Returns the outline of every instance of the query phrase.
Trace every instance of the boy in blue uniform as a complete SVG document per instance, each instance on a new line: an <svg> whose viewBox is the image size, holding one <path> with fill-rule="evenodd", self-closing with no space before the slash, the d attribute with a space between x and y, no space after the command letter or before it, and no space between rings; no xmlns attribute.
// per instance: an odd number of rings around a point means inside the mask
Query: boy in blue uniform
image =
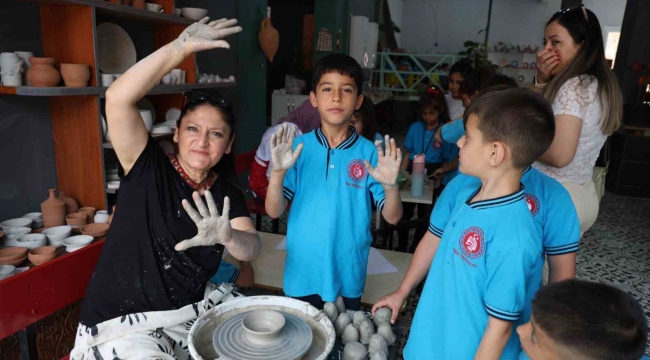
<svg viewBox="0 0 650 360"><path fill-rule="evenodd" d="M325 57L316 64L313 75L313 89L309 99L321 116L321 127L293 140L294 133L287 134L281 130L271 138L271 146L273 167L265 204L267 213L273 218L279 217L286 207L287 201L292 201L289 217L286 246L287 254L284 273L284 291L287 295L307 302L319 308L326 302L334 302L338 295L342 295L347 309L358 310L365 283L367 262L372 238L370 232L371 206L371 193L378 210L390 224L397 223L402 216L402 207L396 182L402 153L396 148L394 139L386 138L386 156L381 148L365 138L360 137L350 125L353 111L361 106L364 97L360 94L363 79L361 68L352 57L341 54L333 54Z"/></svg>
<svg viewBox="0 0 650 360"><path fill-rule="evenodd" d="M373 308L373 312L382 305L392 308L395 317L405 298L415 286L429 274L412 325L409 340L404 351L404 359L517 359L521 348L512 327L524 311L527 294L542 282L535 278L542 266L542 241L525 199L525 189L520 182L523 172L552 144L555 128L553 113L548 103L539 95L525 89L511 89L484 94L476 98L465 112L466 134L458 143L460 150L460 172L480 178L480 185L464 186L461 178L454 179L443 192L432 214L429 230L420 242L404 280L397 291L383 298Z"/></svg>

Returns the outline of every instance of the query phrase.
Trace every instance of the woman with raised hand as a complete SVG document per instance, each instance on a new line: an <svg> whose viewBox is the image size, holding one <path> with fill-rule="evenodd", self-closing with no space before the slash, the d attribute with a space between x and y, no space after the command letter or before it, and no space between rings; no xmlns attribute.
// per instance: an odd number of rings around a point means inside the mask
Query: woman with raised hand
<svg viewBox="0 0 650 360"><path fill-rule="evenodd" d="M230 154L235 134L235 117L230 100L217 94L197 92L187 93L174 137L179 152L168 157L148 134L136 105L163 77L194 52L218 48L229 48L229 44L221 39L242 30L234 19L209 22L205 18L185 29L178 38L137 63L112 84L106 93L106 110L108 127L116 154L120 163L121 186L117 206L121 209L115 215L94 274L87 289L74 349L71 354L71 359L129 359L133 358L188 359L187 334L195 319L213 306L237 296L229 285L221 285L216 291L206 291L206 284L218 267L225 247L238 260L250 261L259 254L261 245L247 209L242 191L234 183L234 165ZM191 197L196 205L196 209L187 201Z"/></svg>

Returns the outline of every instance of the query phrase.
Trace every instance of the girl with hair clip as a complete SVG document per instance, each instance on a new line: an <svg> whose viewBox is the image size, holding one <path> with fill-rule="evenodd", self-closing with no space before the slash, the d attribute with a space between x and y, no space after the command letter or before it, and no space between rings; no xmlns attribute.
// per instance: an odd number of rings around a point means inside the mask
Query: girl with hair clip
<svg viewBox="0 0 650 360"><path fill-rule="evenodd" d="M581 235L592 226L598 215L599 201L592 178L593 168L607 137L620 126L622 114L622 96L616 77L609 68L605 59L603 41L600 24L595 14L582 5L557 11L547 23L544 38L544 49L538 53L537 66L538 72L534 80L535 89L541 92L552 105L556 121L556 129L555 138L550 148L534 165L538 169L561 182L570 194L579 216Z"/></svg>

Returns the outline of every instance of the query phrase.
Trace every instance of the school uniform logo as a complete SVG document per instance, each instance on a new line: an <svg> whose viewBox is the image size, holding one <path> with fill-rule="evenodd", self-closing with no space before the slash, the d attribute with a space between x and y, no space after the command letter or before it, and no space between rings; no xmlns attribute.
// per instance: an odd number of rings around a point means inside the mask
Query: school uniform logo
<svg viewBox="0 0 650 360"><path fill-rule="evenodd" d="M484 233L480 228L476 227L470 227L463 232L460 237L459 242L460 248L464 255L472 259L475 259L480 257L484 254L485 250Z"/></svg>
<svg viewBox="0 0 650 360"><path fill-rule="evenodd" d="M434 149L440 149L442 145L441 143L437 142L434 141L432 146L433 146Z"/></svg>
<svg viewBox="0 0 650 360"><path fill-rule="evenodd" d="M539 211L540 207L540 203L538 199L535 195L529 193L525 193L525 199L529 210L533 216L536 216Z"/></svg>
<svg viewBox="0 0 650 360"><path fill-rule="evenodd" d="M362 161L358 159L350 161L347 167L347 172L348 176L352 181L357 183L361 182L365 180L367 175L367 172L364 165Z"/></svg>

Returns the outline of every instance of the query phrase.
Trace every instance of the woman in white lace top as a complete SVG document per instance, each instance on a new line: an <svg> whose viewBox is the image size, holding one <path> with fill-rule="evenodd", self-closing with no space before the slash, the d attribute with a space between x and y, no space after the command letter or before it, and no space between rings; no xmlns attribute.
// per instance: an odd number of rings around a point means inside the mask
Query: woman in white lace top
<svg viewBox="0 0 650 360"><path fill-rule="evenodd" d="M538 72L535 78L535 88L541 91L552 105L556 120L556 131L555 138L550 148L533 166L561 182L569 192L579 215L581 235L595 223L598 212L599 202L592 178L594 166L606 138L621 124L622 99L617 80L605 61L601 27L595 14L581 6L558 11L548 22L545 31L544 41L545 47L538 55L537 64Z"/></svg>

